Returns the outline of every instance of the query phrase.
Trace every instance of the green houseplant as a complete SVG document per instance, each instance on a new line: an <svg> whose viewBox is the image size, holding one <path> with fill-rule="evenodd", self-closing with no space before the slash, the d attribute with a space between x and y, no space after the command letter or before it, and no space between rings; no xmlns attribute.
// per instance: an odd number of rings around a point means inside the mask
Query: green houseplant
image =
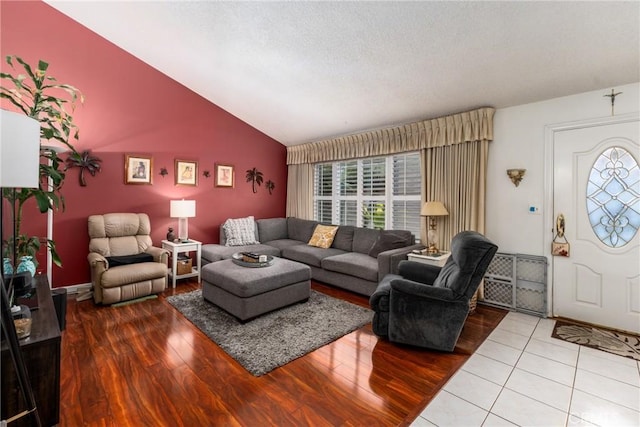
<svg viewBox="0 0 640 427"><path fill-rule="evenodd" d="M16 74L4 72L0 73L0 97L6 100L24 114L40 122L40 132L41 142L55 140L71 151L71 156L79 156L70 140L78 138L78 129L70 112L74 111L77 101L83 102L83 96L76 88L67 84L59 84L54 77L47 75L48 63L40 60L35 69L19 57L10 54L5 59L11 69L21 68L20 73ZM50 209L64 209L64 200L60 192L65 179L65 164L54 149L42 149L40 153L41 159L39 170L40 179L38 188L2 188L2 196L12 205L15 222L14 234L3 242L4 249L3 256L13 256L15 260L27 255L34 257L40 247L41 238L34 236L29 236L21 232L24 205L29 199L34 199L41 213L45 213ZM45 239L53 260L58 267L62 264L53 240Z"/></svg>

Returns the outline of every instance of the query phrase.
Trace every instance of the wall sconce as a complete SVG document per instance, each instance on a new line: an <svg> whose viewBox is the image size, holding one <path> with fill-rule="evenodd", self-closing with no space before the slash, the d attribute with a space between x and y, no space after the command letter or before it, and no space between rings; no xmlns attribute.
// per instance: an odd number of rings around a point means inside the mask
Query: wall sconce
<svg viewBox="0 0 640 427"><path fill-rule="evenodd" d="M523 178L525 174L526 170L527 169L508 169L506 172L509 177L515 186L518 187L520 182Z"/></svg>

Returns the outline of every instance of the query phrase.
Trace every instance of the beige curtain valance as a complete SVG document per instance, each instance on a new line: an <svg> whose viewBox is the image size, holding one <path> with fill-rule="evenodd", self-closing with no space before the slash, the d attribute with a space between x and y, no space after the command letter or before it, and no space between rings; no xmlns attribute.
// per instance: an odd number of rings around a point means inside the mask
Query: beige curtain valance
<svg viewBox="0 0 640 427"><path fill-rule="evenodd" d="M485 140L489 141L493 139L493 117L495 109L488 107L434 119L410 123L394 127L387 128L289 147L287 149L287 165L325 162L357 158L388 155L397 153L450 145L473 141Z"/></svg>

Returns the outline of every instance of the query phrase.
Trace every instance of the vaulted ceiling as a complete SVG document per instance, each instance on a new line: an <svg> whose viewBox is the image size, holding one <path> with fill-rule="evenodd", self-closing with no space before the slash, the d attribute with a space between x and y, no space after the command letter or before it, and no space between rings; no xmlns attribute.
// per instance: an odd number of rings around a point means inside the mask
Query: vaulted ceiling
<svg viewBox="0 0 640 427"><path fill-rule="evenodd" d="M640 81L640 2L432 2L329 2L109 1L45 1L50 5L214 103L287 146L416 120L433 118L483 106L501 108Z"/></svg>

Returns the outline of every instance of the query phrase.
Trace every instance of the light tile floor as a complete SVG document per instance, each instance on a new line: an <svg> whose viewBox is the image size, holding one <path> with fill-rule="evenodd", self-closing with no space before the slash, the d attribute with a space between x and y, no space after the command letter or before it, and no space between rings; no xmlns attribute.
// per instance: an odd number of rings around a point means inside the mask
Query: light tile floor
<svg viewBox="0 0 640 427"><path fill-rule="evenodd" d="M551 337L555 321L514 312L510 312L480 347L450 380L412 424L417 427L434 426L640 426L640 362L559 340Z"/></svg>

